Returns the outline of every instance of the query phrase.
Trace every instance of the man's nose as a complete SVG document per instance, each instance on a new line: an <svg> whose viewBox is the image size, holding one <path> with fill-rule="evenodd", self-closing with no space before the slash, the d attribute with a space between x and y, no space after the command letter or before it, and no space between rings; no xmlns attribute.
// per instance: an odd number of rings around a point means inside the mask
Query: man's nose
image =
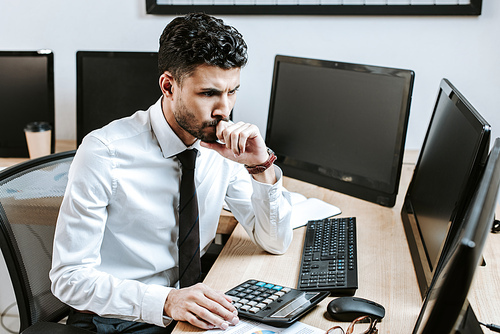
<svg viewBox="0 0 500 334"><path fill-rule="evenodd" d="M226 96L222 96L219 100L214 109L213 114L215 116L219 116L223 118L224 119L228 119L230 114L232 110L232 105L230 100Z"/></svg>

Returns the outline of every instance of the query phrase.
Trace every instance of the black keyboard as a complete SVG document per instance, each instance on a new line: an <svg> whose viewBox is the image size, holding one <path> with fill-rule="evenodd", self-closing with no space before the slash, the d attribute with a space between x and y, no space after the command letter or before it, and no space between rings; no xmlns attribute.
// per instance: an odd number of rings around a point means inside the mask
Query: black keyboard
<svg viewBox="0 0 500 334"><path fill-rule="evenodd" d="M328 290L334 295L353 295L358 287L357 269L356 222L356 217L351 217L347 218L332 218L321 220L308 221L307 228L303 248L299 278L299 282L297 288L304 291L321 291Z"/></svg>
<svg viewBox="0 0 500 334"><path fill-rule="evenodd" d="M260 321L260 322L280 327L288 326L297 320L330 294L328 291L310 292L306 292L295 289L257 280L248 280L225 293L231 297L240 317Z"/></svg>

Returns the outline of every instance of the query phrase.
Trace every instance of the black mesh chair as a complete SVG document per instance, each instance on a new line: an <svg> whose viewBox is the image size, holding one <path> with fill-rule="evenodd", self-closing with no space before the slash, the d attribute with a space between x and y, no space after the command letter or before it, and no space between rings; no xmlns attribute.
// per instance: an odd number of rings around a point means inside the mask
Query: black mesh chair
<svg viewBox="0 0 500 334"><path fill-rule="evenodd" d="M10 275L19 311L20 321L20 333L90 333L75 327L65 325L58 322L66 317L69 312L69 307L52 295L50 288L50 282L48 274L51 267L52 247L57 216L67 182L68 170L76 151L71 151L51 155L27 161L0 171L0 247Z"/></svg>

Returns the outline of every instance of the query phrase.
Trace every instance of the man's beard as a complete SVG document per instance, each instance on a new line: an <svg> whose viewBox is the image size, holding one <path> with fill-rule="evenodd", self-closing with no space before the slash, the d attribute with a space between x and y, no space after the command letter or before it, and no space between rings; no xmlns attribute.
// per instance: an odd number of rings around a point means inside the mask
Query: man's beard
<svg viewBox="0 0 500 334"><path fill-rule="evenodd" d="M201 123L201 125L199 125L195 122L196 120L194 113L187 109L185 105L180 101L180 105L177 109L173 114L179 126L191 135L200 140L209 143L215 143L218 139L216 135L216 127L219 122L223 120L228 122L228 118L219 117L213 120Z"/></svg>

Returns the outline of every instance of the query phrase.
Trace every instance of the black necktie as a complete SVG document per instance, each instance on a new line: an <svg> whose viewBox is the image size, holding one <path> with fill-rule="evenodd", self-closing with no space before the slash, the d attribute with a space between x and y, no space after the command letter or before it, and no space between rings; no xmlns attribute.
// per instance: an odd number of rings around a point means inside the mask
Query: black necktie
<svg viewBox="0 0 500 334"><path fill-rule="evenodd" d="M177 156L182 165L182 175L180 189L179 218L179 238L178 242L179 258L179 276L180 288L190 286L199 282L201 274L200 253L199 228L199 218L198 207L194 177L195 162L197 153L196 149L182 151Z"/></svg>

